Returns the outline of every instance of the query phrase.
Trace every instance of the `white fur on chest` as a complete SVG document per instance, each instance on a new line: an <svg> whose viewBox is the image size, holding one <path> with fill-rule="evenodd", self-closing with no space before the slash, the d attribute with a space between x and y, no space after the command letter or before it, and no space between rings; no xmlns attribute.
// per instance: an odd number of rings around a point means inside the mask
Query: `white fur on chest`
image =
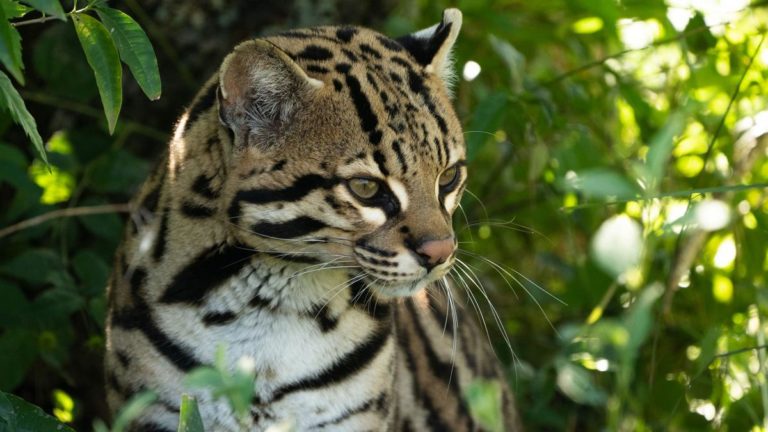
<svg viewBox="0 0 768 432"><path fill-rule="evenodd" d="M382 324L372 319L365 311L349 306L349 291L345 288L349 277L346 272L335 270L302 273L297 269L286 269L282 271L258 266L248 267L235 277L210 293L202 306L168 305L157 309L157 318L172 337L194 352L194 356L203 363L213 363L218 346L224 346L228 366L233 369L238 360L244 357L253 358L256 374L256 393L263 401L269 401L276 390L326 370L367 340ZM390 338L370 365L340 384L292 393L267 408L278 418L293 418L297 425L311 426L325 417L330 418L376 396L393 384L394 339ZM206 325L201 318L208 312L233 312L237 318L222 325ZM335 321L334 329L323 331L315 316L321 311L321 305ZM222 418L221 404L214 404L208 408L217 411L211 415ZM250 304L255 295L260 297L262 304L255 306Z"/></svg>

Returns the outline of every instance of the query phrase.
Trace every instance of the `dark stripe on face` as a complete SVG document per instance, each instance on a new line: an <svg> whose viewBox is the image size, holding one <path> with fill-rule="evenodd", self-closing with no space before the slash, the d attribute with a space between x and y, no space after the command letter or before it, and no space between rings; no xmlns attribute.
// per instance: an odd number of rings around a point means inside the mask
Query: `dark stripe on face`
<svg viewBox="0 0 768 432"><path fill-rule="evenodd" d="M158 233L153 250L153 254L152 255L155 262L157 262L161 260L164 254L168 233L168 224L169 212L167 208L164 208L159 227Z"/></svg>
<svg viewBox="0 0 768 432"><path fill-rule="evenodd" d="M250 259L253 255L252 251L242 247L232 246L221 247L217 245L208 249L197 256L178 273L174 277L159 300L162 303L186 303L199 304L208 293L239 272L244 267L250 264Z"/></svg>
<svg viewBox="0 0 768 432"><path fill-rule="evenodd" d="M408 170L408 165L405 157L402 151L399 140L395 140L392 144L392 148L395 153L399 163L401 166L403 174L406 174Z"/></svg>
<svg viewBox="0 0 768 432"><path fill-rule="evenodd" d="M299 200L316 189L330 189L341 181L337 178L326 178L316 174L308 174L297 179L289 186L282 189L256 189L239 191L234 198L228 212L230 218L235 218L239 216L240 212L240 202L245 202L260 205L274 202L283 201L294 202Z"/></svg>
<svg viewBox="0 0 768 432"><path fill-rule="evenodd" d="M233 321L237 317L234 313L230 311L225 311L223 312L208 312L204 315L202 319L203 323L207 326L218 325L222 325L227 324Z"/></svg>
<svg viewBox="0 0 768 432"><path fill-rule="evenodd" d="M258 223L251 226L251 230L254 234L276 239L290 239L306 235L326 227L326 224L316 219L306 216L302 216L285 222L276 223L264 222Z"/></svg>
<svg viewBox="0 0 768 432"><path fill-rule="evenodd" d="M315 45L310 45L305 47L303 51L298 54L298 57L303 59L319 61L328 60L333 57L333 53L329 50L325 48Z"/></svg>
<svg viewBox="0 0 768 432"><path fill-rule="evenodd" d="M368 54L376 58L377 59L381 59L382 57L381 53L369 45L364 43L360 44L360 50L364 53Z"/></svg>
<svg viewBox="0 0 768 432"><path fill-rule="evenodd" d="M360 248L369 252L385 257L392 258L398 254L395 252L389 251L377 248L366 243L363 239L359 239L355 245Z"/></svg>
<svg viewBox="0 0 768 432"><path fill-rule="evenodd" d="M203 206L187 201L182 204L181 211L185 216L190 218L199 219L209 218L215 214L216 209Z"/></svg>
<svg viewBox="0 0 768 432"><path fill-rule="evenodd" d="M379 328L364 342L335 362L331 366L308 377L276 389L273 394L270 403L275 403L291 392L303 391L326 387L349 378L370 364L379 354L390 336L390 326L386 325Z"/></svg>
<svg viewBox="0 0 768 432"><path fill-rule="evenodd" d="M343 27L336 30L336 35L338 39L346 43L350 42L353 37L357 32L357 29L350 27Z"/></svg>
<svg viewBox="0 0 768 432"><path fill-rule="evenodd" d="M147 274L146 270L142 267L137 267L132 270L132 273L130 278L130 282L131 294L134 296L139 296L142 288L147 278Z"/></svg>
<svg viewBox="0 0 768 432"><path fill-rule="evenodd" d="M193 125L202 113L211 108L212 108L216 100L216 96L218 88L218 85L211 85L205 92L193 105L189 110L189 114L185 126L185 133Z"/></svg>
<svg viewBox="0 0 768 432"><path fill-rule="evenodd" d="M361 122L361 126L365 132L369 133L369 140L374 144L378 144L381 139L381 131L376 130L378 123L377 117L375 116L371 107L370 102L363 92L359 81L352 75L346 74L346 83Z"/></svg>
<svg viewBox="0 0 768 432"><path fill-rule="evenodd" d="M219 194L219 190L214 190L211 186L211 178L210 178L203 174L200 174L195 180L192 186L192 190L197 194L205 198L209 199L213 199L218 198Z"/></svg>
<svg viewBox="0 0 768 432"><path fill-rule="evenodd" d="M439 140L436 136L435 138L434 136L433 141L437 154L438 163L441 165L443 164L443 155L442 148L440 144Z"/></svg>
<svg viewBox="0 0 768 432"><path fill-rule="evenodd" d="M330 72L330 70L324 67L316 65L309 65L305 67L308 72L320 73L324 74Z"/></svg>
<svg viewBox="0 0 768 432"><path fill-rule="evenodd" d="M389 176L389 172L387 168L386 167L386 158L382 152L378 150L377 150L373 152L373 158L377 165L381 173L385 176Z"/></svg>
<svg viewBox="0 0 768 432"><path fill-rule="evenodd" d="M117 312L113 314L112 323L114 327L126 330L136 330L141 331L153 346L155 350L163 356L180 370L186 372L201 365L194 356L191 351L182 346L165 334L156 324L152 316L151 310L143 301L139 301L136 306L130 309Z"/></svg>

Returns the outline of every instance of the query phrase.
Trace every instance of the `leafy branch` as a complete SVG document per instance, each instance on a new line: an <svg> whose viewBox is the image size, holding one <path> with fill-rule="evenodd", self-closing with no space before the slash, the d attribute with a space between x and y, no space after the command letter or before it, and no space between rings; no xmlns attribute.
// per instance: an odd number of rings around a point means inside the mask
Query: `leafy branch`
<svg viewBox="0 0 768 432"><path fill-rule="evenodd" d="M13 0L3 1L0 10L0 62L19 85L24 85L21 37L17 28L23 26L43 23L53 20L72 21L85 56L94 74L110 134L114 132L122 104L122 72L121 61L127 65L132 75L148 98L153 101L161 97L161 85L157 60L149 39L138 23L125 13L107 6L105 1L97 0L90 1L87 6L78 9L76 1L72 10L65 13L58 0L26 0L30 7ZM22 97L6 74L0 70L0 107L10 112L12 119L22 127L44 162L48 163L43 143L33 116L29 112ZM43 16L22 20L17 20L33 10L40 12Z"/></svg>

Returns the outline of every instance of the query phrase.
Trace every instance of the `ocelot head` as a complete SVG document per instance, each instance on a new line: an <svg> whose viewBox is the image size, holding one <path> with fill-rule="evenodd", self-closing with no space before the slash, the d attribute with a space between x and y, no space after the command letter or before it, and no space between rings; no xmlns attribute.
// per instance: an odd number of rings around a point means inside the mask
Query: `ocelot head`
<svg viewBox="0 0 768 432"><path fill-rule="evenodd" d="M466 178L464 138L449 97L450 51L462 24L459 10L448 9L439 24L395 40L372 31L355 27L324 27L292 32L240 44L225 60L219 72L218 106L221 123L229 130L232 141L226 188L232 235L253 249L300 261L326 263L328 267L345 267L364 275L380 296L410 296L429 283L443 277L453 263L457 241L450 221L459 202Z"/></svg>

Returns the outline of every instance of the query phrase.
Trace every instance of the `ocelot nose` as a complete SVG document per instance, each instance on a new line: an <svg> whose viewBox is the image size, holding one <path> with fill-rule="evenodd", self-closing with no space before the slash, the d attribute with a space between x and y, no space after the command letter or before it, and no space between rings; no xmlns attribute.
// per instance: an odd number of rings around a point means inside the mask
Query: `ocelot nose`
<svg viewBox="0 0 768 432"><path fill-rule="evenodd" d="M428 271L438 265L442 264L448 260L455 250L455 245L453 235L451 237L437 240L431 239L425 239L416 243L412 249L420 264L425 267Z"/></svg>

